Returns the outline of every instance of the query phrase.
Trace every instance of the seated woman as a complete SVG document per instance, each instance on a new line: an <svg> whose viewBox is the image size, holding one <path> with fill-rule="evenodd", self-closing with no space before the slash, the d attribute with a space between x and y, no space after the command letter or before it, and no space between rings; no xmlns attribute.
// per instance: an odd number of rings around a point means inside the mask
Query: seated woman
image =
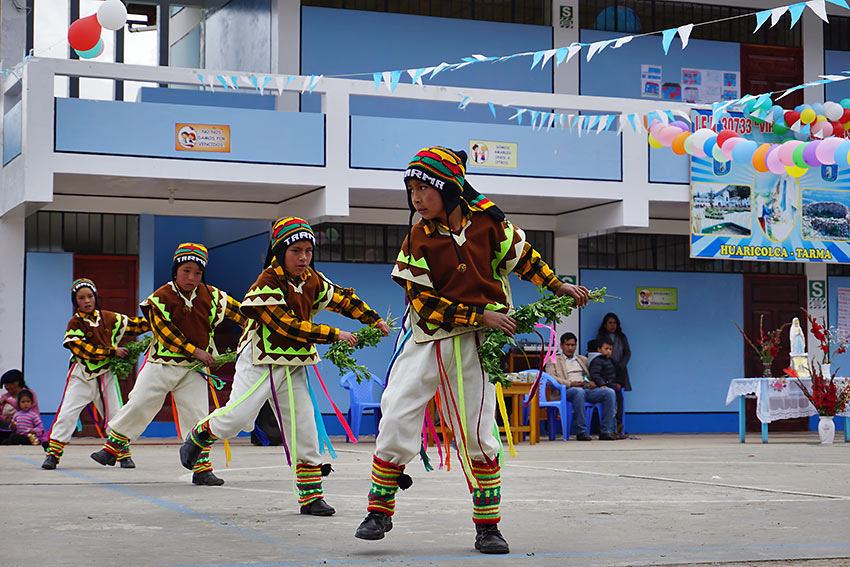
<svg viewBox="0 0 850 567"><path fill-rule="evenodd" d="M11 429L11 419L18 410L17 396L20 391L26 389L32 393L33 403L32 408L36 413L40 413L37 398L34 392L26 385L22 372L16 369L12 369L4 373L0 379L0 386L4 387L6 392L0 395L0 429Z"/></svg>

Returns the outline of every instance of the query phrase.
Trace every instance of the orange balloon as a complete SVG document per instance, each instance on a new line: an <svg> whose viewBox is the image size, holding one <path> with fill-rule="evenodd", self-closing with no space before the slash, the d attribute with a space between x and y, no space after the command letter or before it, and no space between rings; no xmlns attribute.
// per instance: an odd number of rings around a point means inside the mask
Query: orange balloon
<svg viewBox="0 0 850 567"><path fill-rule="evenodd" d="M678 155L684 155L687 153L684 147L684 143L685 141L691 133L689 131L685 131L677 135L676 135L671 144L671 148L674 153Z"/></svg>
<svg viewBox="0 0 850 567"><path fill-rule="evenodd" d="M762 172L768 172L769 170L767 166L765 161L766 155L771 146L770 144L765 143L758 147L754 153L752 159L752 164L757 171Z"/></svg>

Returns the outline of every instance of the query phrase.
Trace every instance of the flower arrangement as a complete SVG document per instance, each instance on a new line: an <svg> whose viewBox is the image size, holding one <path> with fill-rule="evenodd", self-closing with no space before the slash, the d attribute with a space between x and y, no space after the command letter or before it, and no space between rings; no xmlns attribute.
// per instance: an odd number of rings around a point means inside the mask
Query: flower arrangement
<svg viewBox="0 0 850 567"><path fill-rule="evenodd" d="M736 322L734 323L745 340L753 349L757 354L762 362L766 364L772 363L778 354L782 331L790 324L786 323L779 328L765 332L763 329L763 314L760 319L759 328L759 338L754 341L750 339Z"/></svg>
<svg viewBox="0 0 850 567"><path fill-rule="evenodd" d="M846 352L850 341L850 334L845 330L834 327L827 328L822 318L821 322L807 313L807 317L811 327L811 333L820 343L819 348L823 354L821 362L822 365L829 365L833 361L835 356Z"/></svg>
<svg viewBox="0 0 850 567"><path fill-rule="evenodd" d="M846 410L850 397L850 381L836 378L830 375L828 380L823 376L822 365L815 363L810 370L812 383L810 391L799 378L796 371L792 368L785 368L786 375L794 378L799 388L821 416L833 416Z"/></svg>

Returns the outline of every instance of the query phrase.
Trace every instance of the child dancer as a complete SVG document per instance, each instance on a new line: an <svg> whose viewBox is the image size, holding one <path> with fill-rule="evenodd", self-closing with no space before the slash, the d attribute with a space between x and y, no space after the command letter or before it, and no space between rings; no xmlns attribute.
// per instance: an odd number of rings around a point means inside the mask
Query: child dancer
<svg viewBox="0 0 850 567"><path fill-rule="evenodd" d="M333 327L313 323L313 316L324 308L377 327L386 335L390 330L380 316L354 294L353 289L340 289L311 267L315 238L311 226L299 217L281 218L274 224L265 269L247 293L240 309L250 320L241 339L232 392L227 405L201 421L189 434L180 450L181 463L188 469L217 439L234 437L241 430L250 431L261 408L267 400L273 400L284 435L291 432L289 443L294 447L295 474L301 514L329 516L336 511L323 500L322 477L330 472L330 465L321 466L316 420L322 417L315 414L308 388L308 378L304 367L320 361L314 343L331 343L342 340L353 346L358 341L353 334Z"/></svg>
<svg viewBox="0 0 850 567"><path fill-rule="evenodd" d="M372 486L368 496L368 515L355 532L356 537L369 540L381 539L392 527L396 491L413 483L404 473L405 465L419 453L425 407L438 388L449 409L447 423L453 431L473 501L473 521L476 527L475 548L484 554L508 553L510 548L498 529L500 494L499 442L494 435L496 399L495 389L484 374L477 350L486 328L500 329L512 336L517 323L507 314L512 307L508 275L514 271L522 278L561 295L570 294L583 306L588 300L587 288L561 283L535 250L526 242L524 232L505 219L503 212L472 188L465 178L466 153L435 146L421 150L410 163L404 175L411 220L415 211L423 218L409 230L391 277L404 288L410 302L409 321L413 339L406 341L392 369L381 401L382 421L372 465Z"/></svg>
<svg viewBox="0 0 850 567"><path fill-rule="evenodd" d="M6 438L2 442L3 445L38 445L47 441L47 434L44 429L40 416L33 408L34 399L32 393L28 390L21 390L17 395L18 410L12 419L12 424L14 431Z"/></svg>
<svg viewBox="0 0 850 567"><path fill-rule="evenodd" d="M208 259L207 249L202 244L184 243L175 250L172 266L172 280L158 289L141 304L142 311L150 323L154 337L147 356L128 401L111 423L108 439L101 450L91 454L92 459L104 465L112 465L128 444L142 433L161 408L168 392L172 393L177 411L179 431L189 431L209 410L206 377L188 368L199 361L208 366L214 365L215 346L213 340L213 330L227 318L243 326L246 319L239 313L239 304L224 292L205 283L204 274ZM214 475L207 450L194 466L192 482L197 485L220 485L225 482Z"/></svg>
<svg viewBox="0 0 850 567"><path fill-rule="evenodd" d="M119 346L123 338L143 334L151 329L143 317L132 317L100 309L95 285L90 279L82 278L72 282L71 299L76 311L68 324L63 344L72 354L72 364L57 414L49 433L49 443L46 457L42 465L43 469L55 469L64 451L64 447L71 438L82 410L88 403L93 403L104 420L104 425L109 423L122 405L121 395L117 379L109 368L109 359L113 357L124 358L128 355L128 349ZM136 467L127 446L116 456L122 468L132 468Z"/></svg>

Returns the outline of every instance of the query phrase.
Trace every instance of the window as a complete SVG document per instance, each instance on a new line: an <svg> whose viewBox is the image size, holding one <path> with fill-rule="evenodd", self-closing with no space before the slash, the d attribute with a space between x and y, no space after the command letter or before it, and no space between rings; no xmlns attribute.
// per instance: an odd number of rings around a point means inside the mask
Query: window
<svg viewBox="0 0 850 567"><path fill-rule="evenodd" d="M400 1L382 0L302 0L302 6L306 6L384 12L417 15L537 25L551 25L551 0L404 0Z"/></svg>
<svg viewBox="0 0 850 567"><path fill-rule="evenodd" d="M69 252L83 254L125 255L139 255L139 215L56 212L41 211L27 217L25 227L25 247L27 252Z"/></svg>

